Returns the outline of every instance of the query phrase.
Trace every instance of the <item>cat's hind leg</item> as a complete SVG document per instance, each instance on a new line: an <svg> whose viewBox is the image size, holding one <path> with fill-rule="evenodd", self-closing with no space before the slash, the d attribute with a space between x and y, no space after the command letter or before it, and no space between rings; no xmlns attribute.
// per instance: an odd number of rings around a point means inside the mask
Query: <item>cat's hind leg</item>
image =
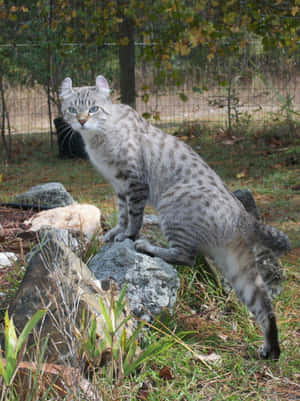
<svg viewBox="0 0 300 401"><path fill-rule="evenodd" d="M222 270L225 276L230 282L236 293L249 310L255 315L257 322L261 325L264 336L264 345L260 353L263 358L279 359L280 353L280 349L275 315L273 311L271 301L269 297L262 278L257 269L255 257L252 247L240 238L228 247L215 249L211 254L219 268Z"/></svg>
<svg viewBox="0 0 300 401"><path fill-rule="evenodd" d="M154 257L159 257L169 263L174 264L182 265L186 265L193 266L195 261L195 256L189 253L185 250L174 244L168 248L164 248L157 246L153 245L146 239L140 239L135 242L135 247L137 251L147 254Z"/></svg>

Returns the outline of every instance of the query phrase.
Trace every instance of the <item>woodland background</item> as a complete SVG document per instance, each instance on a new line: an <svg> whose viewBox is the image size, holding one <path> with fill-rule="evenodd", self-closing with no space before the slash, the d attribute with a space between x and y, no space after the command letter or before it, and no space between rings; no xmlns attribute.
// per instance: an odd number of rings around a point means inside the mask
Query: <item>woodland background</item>
<svg viewBox="0 0 300 401"><path fill-rule="evenodd" d="M75 85L93 85L97 75L102 74L109 80L113 89L113 98L136 107L141 114L172 131L177 130L179 123L189 127L197 123L221 126L231 132L235 130L246 132L253 121L264 124L282 117L291 120L299 119L300 91L300 63L299 34L300 0L257 1L253 0L156 0L152 1L120 0L50 0L30 1L0 0L0 121L1 143L5 149L5 159L13 155L11 135L17 133L50 132L50 140L53 144L53 118L59 115L60 105L58 94L60 83L67 76L71 77Z"/></svg>

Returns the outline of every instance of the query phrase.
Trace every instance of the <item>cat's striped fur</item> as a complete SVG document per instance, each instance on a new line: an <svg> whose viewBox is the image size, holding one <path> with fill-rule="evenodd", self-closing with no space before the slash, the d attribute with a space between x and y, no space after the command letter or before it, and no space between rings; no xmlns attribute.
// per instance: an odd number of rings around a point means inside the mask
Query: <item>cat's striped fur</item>
<svg viewBox="0 0 300 401"><path fill-rule="evenodd" d="M245 210L242 204L226 187L218 175L208 166L204 160L185 143L153 126L129 106L111 103L109 85L103 76L97 76L95 87L72 88L72 82L69 77L63 81L61 91L62 109L65 120L77 131L81 134L91 161L99 171L113 186L117 194L118 212L118 225L106 234L105 239L119 241L129 238L136 239L142 226L144 208L147 202L157 210L162 230L170 245L169 249L153 245L143 238L136 240L136 249L161 258L171 263L193 265L196 255L202 253L212 258L230 282L240 298L254 314L261 325L264 333L264 346L261 353L263 357L279 358L280 350L275 316L262 277L257 271L254 250L257 243L265 244L279 254L289 249L289 242L285 234L269 226L263 224Z"/></svg>

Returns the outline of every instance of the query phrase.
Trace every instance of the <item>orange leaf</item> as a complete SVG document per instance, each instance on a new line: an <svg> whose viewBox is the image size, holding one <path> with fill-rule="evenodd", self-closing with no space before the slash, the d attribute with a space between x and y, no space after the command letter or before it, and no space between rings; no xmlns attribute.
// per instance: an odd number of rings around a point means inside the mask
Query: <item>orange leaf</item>
<svg viewBox="0 0 300 401"><path fill-rule="evenodd" d="M174 378L170 369L168 366L164 366L160 371L159 373L159 377L163 379L164 380L173 380Z"/></svg>

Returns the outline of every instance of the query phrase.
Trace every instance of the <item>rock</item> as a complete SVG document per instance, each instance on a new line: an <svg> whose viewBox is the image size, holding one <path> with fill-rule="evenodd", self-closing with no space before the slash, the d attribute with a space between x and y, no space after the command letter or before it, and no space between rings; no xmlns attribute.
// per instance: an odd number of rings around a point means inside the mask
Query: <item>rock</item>
<svg viewBox="0 0 300 401"><path fill-rule="evenodd" d="M60 363L66 361L74 363L74 358L78 357L78 336L83 336L82 319L84 311L87 320L93 313L96 318L96 333L99 344L105 337L104 331L105 321L99 303L100 296L108 314L112 319L112 302L119 297L119 291L115 285L106 285L103 289L101 284L83 262L72 252L60 242L53 239L54 233L46 236L40 245L40 249L32 256L17 295L9 307L8 314L12 316L16 327L19 332L23 329L29 318L39 309L44 308L48 309L45 319L38 324L37 329L41 337L50 336L45 356L54 363ZM128 338L132 333L133 324L131 318L126 324ZM119 319L123 320L129 313L129 309L126 305ZM108 344L102 354L111 352ZM33 334L29 340L29 345L34 345Z"/></svg>
<svg viewBox="0 0 300 401"><path fill-rule="evenodd" d="M59 151L59 157L64 158L87 158L87 154L85 150L85 146L80 134L72 129L72 127L61 117L57 117L59 118L54 119L55 129L56 127L57 136Z"/></svg>
<svg viewBox="0 0 300 401"><path fill-rule="evenodd" d="M80 240L80 235L84 239L91 240L96 234L100 234L101 230L101 215L100 210L96 206L85 204L75 204L77 203L71 205L40 212L34 215L23 223L28 227L26 231L33 232L38 232L46 230L44 229L50 227L59 229L68 230L71 234L75 234ZM68 232L62 233L61 231L61 236L68 238Z"/></svg>
<svg viewBox="0 0 300 401"><path fill-rule="evenodd" d="M80 252L85 244L78 239L69 230L65 229L57 229L50 226L43 226L40 230L35 233L33 232L25 232L26 235L28 235L27 239L34 240L37 242L37 245L32 248L30 252L26 254L25 258L28 264L34 254L41 249L41 245L46 237L49 239L55 240L63 244L71 250L76 253L78 251ZM26 237L25 235L21 235L22 238Z"/></svg>
<svg viewBox="0 0 300 401"><path fill-rule="evenodd" d="M117 282L120 287L127 286L127 294L132 311L135 316L149 321L166 309L172 310L175 304L178 290L180 283L176 270L170 265L161 259L156 257L154 258L147 255L136 252L133 241L128 239L122 242L110 244L103 246L100 252L92 258L88 266L98 279L105 282L107 280L112 279Z"/></svg>
<svg viewBox="0 0 300 401"><path fill-rule="evenodd" d="M3 268L11 266L13 266L17 258L16 254L11 252L0 252L0 269Z"/></svg>
<svg viewBox="0 0 300 401"><path fill-rule="evenodd" d="M258 209L256 205L256 203L250 190L248 189L239 189L233 192L233 193L240 201L244 206L248 213L252 214L255 218L259 220L260 218Z"/></svg>
<svg viewBox="0 0 300 401"><path fill-rule="evenodd" d="M21 203L54 208L70 205L74 203L74 200L70 194L66 190L64 186L60 183L53 182L35 186L31 188L26 192L22 194L16 196L15 201Z"/></svg>

